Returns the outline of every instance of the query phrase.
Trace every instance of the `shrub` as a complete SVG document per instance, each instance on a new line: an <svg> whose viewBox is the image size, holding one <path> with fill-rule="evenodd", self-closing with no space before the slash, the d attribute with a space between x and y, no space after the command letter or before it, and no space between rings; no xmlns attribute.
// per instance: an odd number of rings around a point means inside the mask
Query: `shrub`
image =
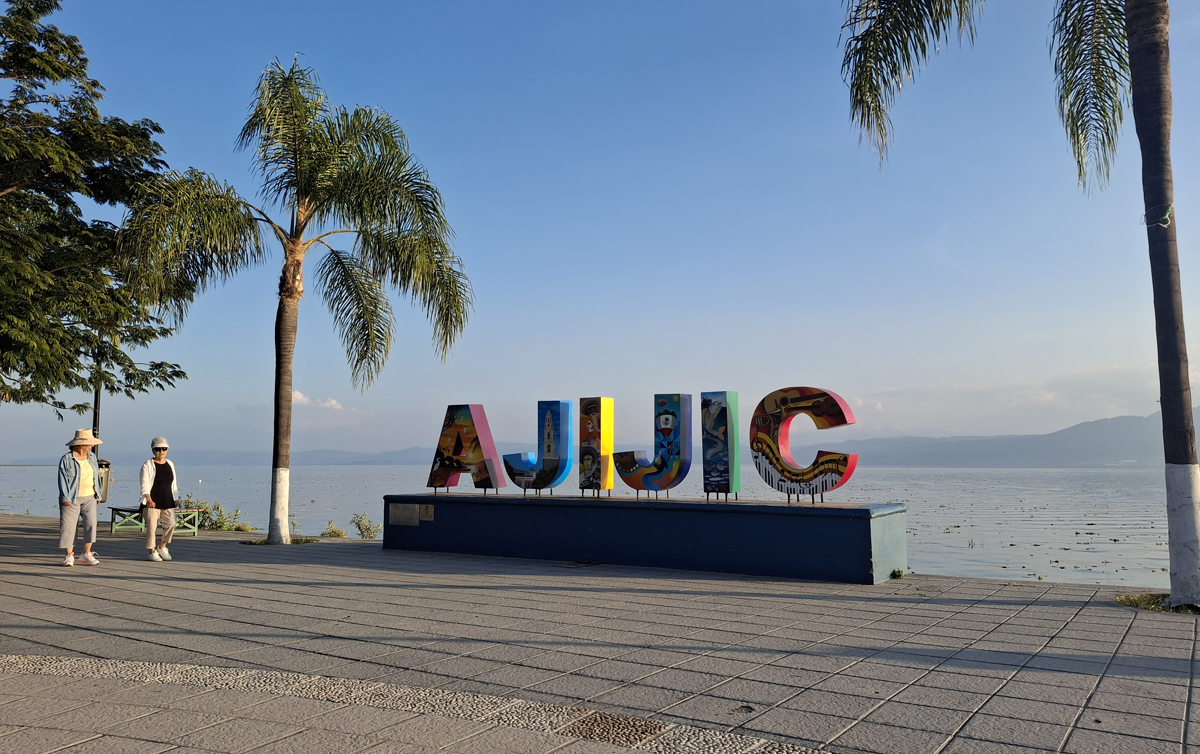
<svg viewBox="0 0 1200 754"><path fill-rule="evenodd" d="M360 538L365 539L375 539L383 529L382 525L373 523L368 517L366 513L357 513L351 518L350 523L358 529Z"/></svg>
<svg viewBox="0 0 1200 754"><path fill-rule="evenodd" d="M258 528L240 520L242 513L239 509L235 509L232 513L228 513L220 503L211 503L195 499L189 492L184 499L178 502L179 508L190 508L199 510L198 519L199 528L211 530L252 532Z"/></svg>
<svg viewBox="0 0 1200 754"><path fill-rule="evenodd" d="M342 538L346 537L346 532L342 529L336 526L334 522L329 520L326 528L320 535L321 537L334 538Z"/></svg>

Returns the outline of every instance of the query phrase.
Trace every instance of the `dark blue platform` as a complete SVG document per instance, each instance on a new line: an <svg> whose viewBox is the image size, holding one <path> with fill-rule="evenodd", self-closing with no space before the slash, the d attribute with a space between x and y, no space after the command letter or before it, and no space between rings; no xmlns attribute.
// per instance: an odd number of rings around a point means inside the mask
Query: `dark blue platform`
<svg viewBox="0 0 1200 754"><path fill-rule="evenodd" d="M608 498L558 496L524 497L451 493L384 496L384 549L394 549L631 565L872 584L888 580L894 570L907 571L906 506L901 504L833 505L640 501Z"/></svg>

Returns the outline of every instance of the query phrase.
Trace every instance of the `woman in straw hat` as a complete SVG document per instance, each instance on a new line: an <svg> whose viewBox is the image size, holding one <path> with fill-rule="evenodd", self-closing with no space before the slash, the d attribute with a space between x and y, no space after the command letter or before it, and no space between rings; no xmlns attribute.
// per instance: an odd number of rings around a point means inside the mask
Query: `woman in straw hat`
<svg viewBox="0 0 1200 754"><path fill-rule="evenodd" d="M175 524L174 510L176 506L177 480L174 464L166 457L170 446L164 437L156 437L151 442L152 458L145 463L140 471L141 513L146 525L146 544L149 560L155 562L172 560L168 547L172 540ZM161 520L163 530L161 543L157 548L155 542L158 525Z"/></svg>
<svg viewBox="0 0 1200 754"><path fill-rule="evenodd" d="M99 474L98 459L93 449L103 441L93 436L91 429L79 429L67 444L69 451L60 461L58 476L60 511L59 545L66 553L63 566L75 566L73 550L79 521L82 516L84 531L84 550L79 561L82 565L98 565L98 560L92 552L92 545L96 541L97 513L96 509Z"/></svg>

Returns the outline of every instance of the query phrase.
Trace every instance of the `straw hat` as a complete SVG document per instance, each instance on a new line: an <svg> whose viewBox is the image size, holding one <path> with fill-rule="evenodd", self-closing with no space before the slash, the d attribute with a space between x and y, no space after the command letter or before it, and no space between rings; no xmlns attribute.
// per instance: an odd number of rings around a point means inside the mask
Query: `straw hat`
<svg viewBox="0 0 1200 754"><path fill-rule="evenodd" d="M73 447L79 445L85 445L92 446L102 444L103 441L93 436L91 429L77 429L74 438L65 444L69 447Z"/></svg>

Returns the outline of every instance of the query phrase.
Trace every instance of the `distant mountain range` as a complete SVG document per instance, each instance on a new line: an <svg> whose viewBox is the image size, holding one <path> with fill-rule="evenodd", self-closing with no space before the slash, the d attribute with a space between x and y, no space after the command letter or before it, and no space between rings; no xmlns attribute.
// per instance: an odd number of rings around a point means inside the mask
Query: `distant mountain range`
<svg viewBox="0 0 1200 754"><path fill-rule="evenodd" d="M1082 423L1047 435L968 436L940 438L917 437L853 440L840 440L834 432L825 443L792 449L794 458L801 463L807 463L819 448L859 454L861 464L875 466L922 467L994 467L1009 468L1038 467L1049 468L1127 466L1155 466L1163 463L1160 413L1145 417L1125 416ZM377 453L330 450L299 451L291 454L291 465L430 465L434 448L412 447L401 450ZM180 450L170 452L175 461L192 466L223 465L270 466L271 452ZM113 452L103 454L116 465L140 464L149 458L148 453ZM532 452L536 447L530 443L496 443L499 453ZM59 458L30 458L11 461L12 465L55 465Z"/></svg>

